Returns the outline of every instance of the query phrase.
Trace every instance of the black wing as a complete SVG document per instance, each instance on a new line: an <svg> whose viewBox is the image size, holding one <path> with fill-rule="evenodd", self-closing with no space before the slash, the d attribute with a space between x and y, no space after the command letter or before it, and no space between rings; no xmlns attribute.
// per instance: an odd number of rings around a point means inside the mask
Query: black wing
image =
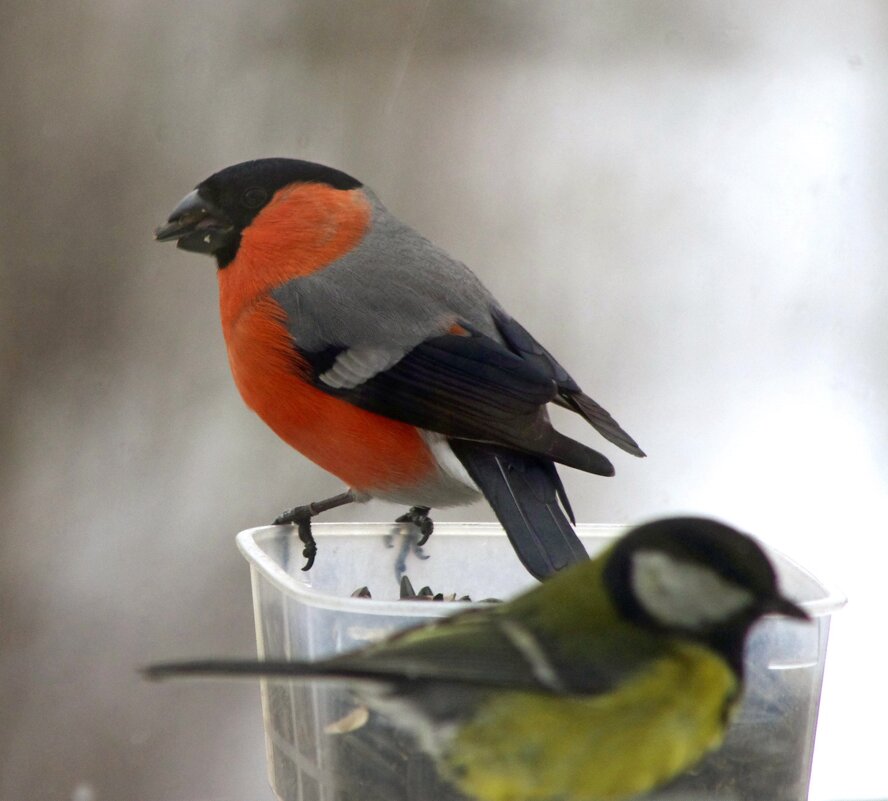
<svg viewBox="0 0 888 801"><path fill-rule="evenodd" d="M614 468L603 455L560 434L550 424L545 406L558 397L559 388L551 373L486 336L463 326L467 334L448 334L431 338L419 344L386 369L372 373L373 364L386 362L385 352L366 349L361 354L370 374L364 379L361 363L354 363L355 379L352 386L332 386L323 379L338 361L357 349L331 348L316 353L300 352L313 369L312 379L318 388L364 409L454 438L497 444L534 454L545 455L554 460L592 473L611 475Z"/></svg>
<svg viewBox="0 0 888 801"><path fill-rule="evenodd" d="M642 642L642 649L628 644L615 652L612 638L606 637L603 629L597 638L593 635L579 654L572 652L569 660L558 659L552 643L541 641L528 627L510 617L489 614L485 611L471 610L433 624L407 630L375 646L317 662L234 660L212 659L155 664L142 671L148 678L157 679L187 675L210 676L273 676L283 678L336 678L354 682L371 681L398 685L423 684L449 684L473 687L590 695L608 692L629 679L661 654L649 641Z"/></svg>
<svg viewBox="0 0 888 801"><path fill-rule="evenodd" d="M602 436L628 453L641 457L646 456L631 436L626 432L621 427L607 411L591 398L585 394L567 372L543 346L538 343L520 324L501 310L493 309L492 314L498 330L510 348L523 357L524 361L551 375L557 386L557 396L554 402L579 414L591 424Z"/></svg>

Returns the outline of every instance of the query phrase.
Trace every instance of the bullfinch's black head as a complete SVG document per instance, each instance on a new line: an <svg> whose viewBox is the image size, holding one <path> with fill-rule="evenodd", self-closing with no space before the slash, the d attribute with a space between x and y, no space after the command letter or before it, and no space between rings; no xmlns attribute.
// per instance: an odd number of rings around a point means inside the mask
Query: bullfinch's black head
<svg viewBox="0 0 888 801"><path fill-rule="evenodd" d="M230 263L237 251L241 234L279 189L295 183L321 183L343 191L362 187L360 182L341 171L312 162L283 158L268 158L245 162L225 168L203 181L179 203L170 215L167 223L154 231L157 241L177 241L177 247L190 251L215 255L221 268Z"/></svg>
<svg viewBox="0 0 888 801"><path fill-rule="evenodd" d="M679 517L655 521L635 528L613 547L604 570L604 581L617 607L623 616L647 628L700 640L719 650L740 674L742 670L743 643L750 626L764 614L777 614L805 620L809 617L801 607L781 594L773 566L761 548L752 538L716 521L704 518Z"/></svg>

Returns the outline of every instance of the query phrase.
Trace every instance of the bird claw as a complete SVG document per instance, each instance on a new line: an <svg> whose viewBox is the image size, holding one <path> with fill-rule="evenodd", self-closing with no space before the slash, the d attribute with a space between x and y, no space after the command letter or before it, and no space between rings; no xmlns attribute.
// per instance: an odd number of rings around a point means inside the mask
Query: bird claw
<svg viewBox="0 0 888 801"><path fill-rule="evenodd" d="M419 548L426 544L434 529L434 524L429 515L430 507L415 506L410 508L408 512L396 519L397 523L412 523L418 527L421 536L415 547Z"/></svg>
<svg viewBox="0 0 888 801"><path fill-rule="evenodd" d="M314 539L311 529L310 516L298 522L298 537L304 546L303 551L303 557L307 560L305 565L301 568L303 572L310 570L314 563L317 552L317 545Z"/></svg>
<svg viewBox="0 0 888 801"><path fill-rule="evenodd" d="M302 554L307 561L301 569L307 572L313 565L317 552L317 546L311 530L311 518L316 514L312 504L295 507L278 516L274 521L274 525L298 525L298 537L304 546Z"/></svg>

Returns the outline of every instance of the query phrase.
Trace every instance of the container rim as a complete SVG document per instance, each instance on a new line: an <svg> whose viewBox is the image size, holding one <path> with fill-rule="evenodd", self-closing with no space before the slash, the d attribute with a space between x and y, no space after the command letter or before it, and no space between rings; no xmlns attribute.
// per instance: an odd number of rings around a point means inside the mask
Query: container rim
<svg viewBox="0 0 888 801"><path fill-rule="evenodd" d="M297 582L264 551L259 543L288 532L295 538L295 527L266 525L246 529L238 533L236 540L237 547L249 564L259 570L271 584L284 593L310 599L313 606L329 609L381 615L439 617L482 604L478 602L450 601L437 602L400 600L381 600L331 595L313 589ZM809 571L778 549L765 545L766 551L778 556L822 589L824 597L799 603L811 617L827 616L841 609L847 602L847 596L834 586L828 586ZM326 538L345 537L378 537L391 532L394 524L386 522L321 522L312 524L313 531ZM506 535L501 526L494 523L470 522L436 522L434 537ZM630 524L608 523L586 523L575 526L578 535L606 537L612 538L627 528Z"/></svg>

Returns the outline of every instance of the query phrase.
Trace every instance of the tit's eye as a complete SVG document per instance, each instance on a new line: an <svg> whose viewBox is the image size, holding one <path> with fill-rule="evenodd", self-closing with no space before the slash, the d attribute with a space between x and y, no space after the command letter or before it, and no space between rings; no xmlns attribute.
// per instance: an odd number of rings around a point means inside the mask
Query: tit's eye
<svg viewBox="0 0 888 801"><path fill-rule="evenodd" d="M260 187L253 187L246 190L243 194L241 200L242 204L247 208L253 209L258 208L264 204L268 198L268 194L266 190Z"/></svg>

